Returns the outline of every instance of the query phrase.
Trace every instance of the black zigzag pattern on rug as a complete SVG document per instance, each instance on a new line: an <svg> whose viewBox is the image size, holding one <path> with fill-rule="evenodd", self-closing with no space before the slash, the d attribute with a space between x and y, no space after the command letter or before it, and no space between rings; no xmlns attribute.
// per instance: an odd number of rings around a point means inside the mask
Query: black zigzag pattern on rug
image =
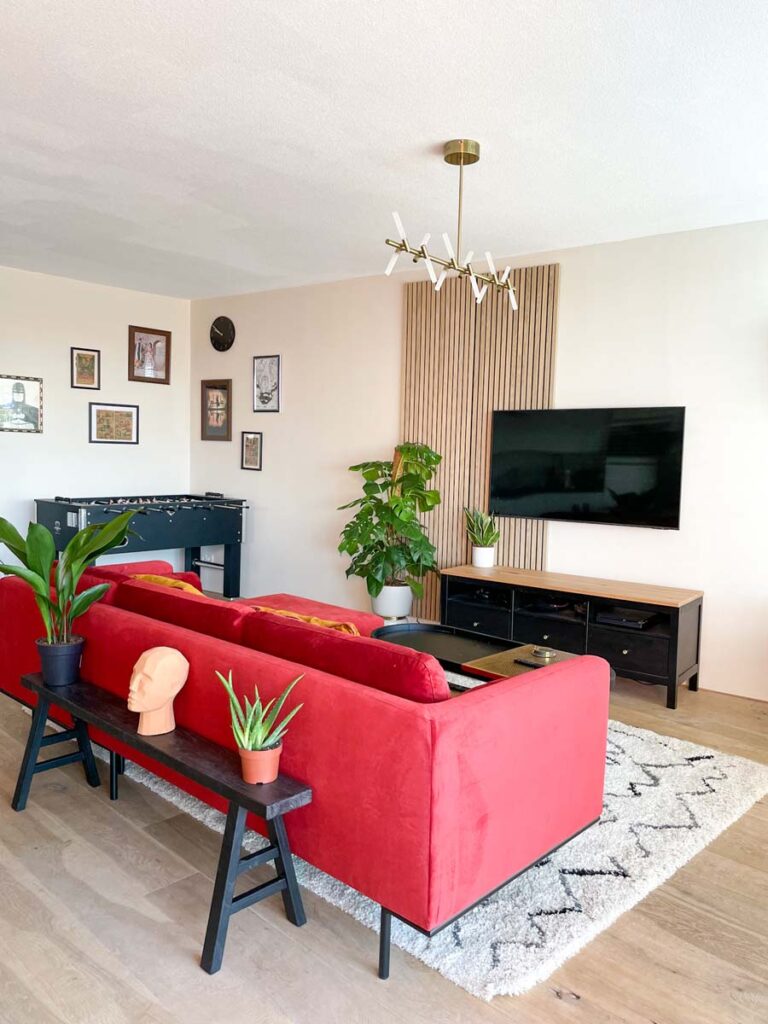
<svg viewBox="0 0 768 1024"><path fill-rule="evenodd" d="M503 963L503 948L516 945L527 949L542 949L547 941L546 920L564 915L585 913L582 902L576 894L570 880L574 878L614 878L626 880L632 878L631 872L616 857L610 856L611 868L595 868L587 866L577 866L557 868L557 878L562 890L563 898L561 905L553 908L539 908L528 911L527 918L535 937L528 939L497 939L490 943L490 969L500 968ZM620 818L611 808L611 800L634 799L642 796L643 792L660 787L666 769L696 769L702 767L702 762L713 762L714 756L709 754L675 757L667 761L636 760L614 736L621 735L634 739L635 734L613 727L608 738L606 764L617 767L630 762L643 775L639 781L630 780L624 793L606 792L603 814L598 825L616 823ZM644 830L659 832L669 830L697 830L702 826L686 797L702 797L718 793L713 783L728 780L728 774L724 769L713 764L709 773L698 777L694 788L673 793L678 807L684 812L684 820L656 822L638 820L627 826L644 858L652 856L652 851L642 842L641 835ZM462 925L461 919L452 927L452 939L455 948L464 948L461 936ZM546 857L531 870L546 868L552 866L552 857ZM486 906L494 900L495 895L481 902L480 907ZM659 736L658 745L665 747L670 746Z"/></svg>

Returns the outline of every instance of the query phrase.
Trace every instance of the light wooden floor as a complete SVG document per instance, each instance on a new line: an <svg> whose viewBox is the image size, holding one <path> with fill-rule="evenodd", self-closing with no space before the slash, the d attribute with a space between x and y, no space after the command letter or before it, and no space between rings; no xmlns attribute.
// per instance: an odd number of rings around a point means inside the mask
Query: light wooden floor
<svg viewBox="0 0 768 1024"><path fill-rule="evenodd" d="M306 891L309 924L298 930L285 921L278 898L233 918L223 971L211 978L198 968L218 838L141 787L124 779L119 804L111 805L105 790L87 790L78 765L36 777L27 811L12 813L9 803L29 719L8 697L0 699L0 1019L3 1024L119 1024L262 1024L336 1024L423 1024L504 1024L764 1024L768 1019L768 804L764 800L698 856L541 985L523 997L480 1002L395 948L391 981L382 984L375 976L376 935ZM678 712L665 711L662 690L619 681L613 702L612 717L768 763L768 705L708 692L682 693Z"/></svg>

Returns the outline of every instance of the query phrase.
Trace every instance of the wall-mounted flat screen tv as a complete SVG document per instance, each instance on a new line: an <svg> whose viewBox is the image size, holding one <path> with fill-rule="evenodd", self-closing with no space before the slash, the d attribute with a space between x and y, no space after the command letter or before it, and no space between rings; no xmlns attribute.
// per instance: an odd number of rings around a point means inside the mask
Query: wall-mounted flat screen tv
<svg viewBox="0 0 768 1024"><path fill-rule="evenodd" d="M684 407L645 408L534 410L495 411L493 421L489 508L492 514L503 516L679 529L684 420Z"/></svg>

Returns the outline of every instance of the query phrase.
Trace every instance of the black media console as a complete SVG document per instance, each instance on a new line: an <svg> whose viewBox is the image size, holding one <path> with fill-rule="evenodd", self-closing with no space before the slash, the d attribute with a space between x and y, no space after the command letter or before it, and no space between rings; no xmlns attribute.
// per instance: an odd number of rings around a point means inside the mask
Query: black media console
<svg viewBox="0 0 768 1024"><path fill-rule="evenodd" d="M688 681L689 691L698 689L699 657L703 593L697 591L501 567L487 569L462 566L441 570L441 622L479 635L522 643L534 643L575 654L593 654L605 658L620 676L666 686L668 708L676 709L678 684Z"/></svg>

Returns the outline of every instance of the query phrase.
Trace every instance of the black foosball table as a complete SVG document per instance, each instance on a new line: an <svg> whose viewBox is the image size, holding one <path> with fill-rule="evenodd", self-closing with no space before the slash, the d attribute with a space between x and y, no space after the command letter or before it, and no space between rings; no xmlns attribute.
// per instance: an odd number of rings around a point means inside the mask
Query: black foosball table
<svg viewBox="0 0 768 1024"><path fill-rule="evenodd" d="M47 527L54 536L57 552L61 552L76 533L87 526L105 523L112 516L135 508L136 513L131 523L131 532L119 550L126 552L143 552L182 548L185 552L185 570L190 571L202 567L223 570L223 597L234 598L240 596L241 545L245 539L246 509L245 499L230 498L213 491L201 495L194 494L117 497L102 497L35 499L37 522ZM224 546L224 555L222 563L201 558L201 547Z"/></svg>

